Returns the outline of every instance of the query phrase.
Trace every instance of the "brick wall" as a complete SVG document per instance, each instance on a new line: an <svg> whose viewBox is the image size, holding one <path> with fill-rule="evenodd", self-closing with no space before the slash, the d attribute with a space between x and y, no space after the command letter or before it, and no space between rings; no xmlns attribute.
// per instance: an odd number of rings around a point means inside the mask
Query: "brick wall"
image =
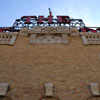
<svg viewBox="0 0 100 100"><path fill-rule="evenodd" d="M7 95L13 98L13 100L37 100L43 96L44 94L44 83L49 82L55 83L54 84L54 96L55 96L62 100L67 100L84 99L88 98L91 94L88 84L92 82L96 82L100 83L100 60L99 56L100 52L100 45L92 45L84 46L82 40L79 36L70 36L69 39L70 40L69 45L61 44L29 44L29 38L26 36L19 36L14 46L0 45L0 82L7 82L11 85L11 89L8 93Z"/></svg>

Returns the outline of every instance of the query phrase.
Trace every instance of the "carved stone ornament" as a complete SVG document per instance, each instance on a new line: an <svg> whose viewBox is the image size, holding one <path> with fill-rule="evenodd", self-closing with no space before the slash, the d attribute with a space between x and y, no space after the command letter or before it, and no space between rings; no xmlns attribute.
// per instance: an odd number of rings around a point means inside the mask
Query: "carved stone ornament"
<svg viewBox="0 0 100 100"><path fill-rule="evenodd" d="M28 33L30 36L30 42L31 44L38 43L61 43L68 44L69 43L68 36L69 32L70 34L70 30L68 28L64 27L50 27L52 26L46 27L41 27L43 26L39 27L33 27Z"/></svg>

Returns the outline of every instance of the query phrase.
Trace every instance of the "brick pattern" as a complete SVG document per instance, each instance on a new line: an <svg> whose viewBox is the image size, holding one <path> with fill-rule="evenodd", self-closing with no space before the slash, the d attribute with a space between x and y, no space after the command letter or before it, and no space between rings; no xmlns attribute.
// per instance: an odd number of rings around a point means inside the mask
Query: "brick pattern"
<svg viewBox="0 0 100 100"><path fill-rule="evenodd" d="M20 100L18 99L25 100L34 100L32 99L38 100L43 96L45 92L44 83L51 82L54 84L54 96L57 97L62 100L70 99L71 100L80 100L85 99L91 96L91 91L88 85L93 82L98 82L100 85L100 59L98 56L100 53L100 46L98 45L92 46L94 45L88 46L84 46L80 37L78 36L71 36L70 39L70 43L69 45L57 44L38 44L32 45L28 44L29 38L25 36L19 36L15 45L13 46L1 45L0 48L0 82L6 82L10 84L11 89L8 93L7 95L13 99L16 100Z"/></svg>
<svg viewBox="0 0 100 100"><path fill-rule="evenodd" d="M99 83L100 85L100 60L99 56L100 52L100 46L98 45L84 46L80 37L81 36L75 35L69 35L70 44L69 45L59 44L40 44L30 45L29 42L29 37L25 35L21 35L17 38L17 42L14 46L0 45L0 82L5 83L9 83L11 88L7 95L10 97L14 100L38 100L42 97L43 97L45 93L45 89L44 84L47 83L53 83L54 85L53 91L53 95L61 100L85 100L89 97L91 96L91 91L89 87L89 84L94 82L95 83ZM91 98L91 100L99 100L100 98L94 98ZM50 99L53 100L55 99Z"/></svg>

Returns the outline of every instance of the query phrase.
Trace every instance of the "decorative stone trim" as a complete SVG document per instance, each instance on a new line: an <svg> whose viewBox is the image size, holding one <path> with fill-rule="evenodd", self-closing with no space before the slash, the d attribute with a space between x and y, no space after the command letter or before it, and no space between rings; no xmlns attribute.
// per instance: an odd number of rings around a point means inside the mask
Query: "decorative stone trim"
<svg viewBox="0 0 100 100"><path fill-rule="evenodd" d="M30 34L30 42L31 44L40 43L61 43L68 44L69 42L68 38L68 34Z"/></svg>
<svg viewBox="0 0 100 100"><path fill-rule="evenodd" d="M18 34L17 32L9 32L5 33L0 33L0 44L4 44L13 45L14 44Z"/></svg>
<svg viewBox="0 0 100 100"><path fill-rule="evenodd" d="M0 83L0 96L5 96L7 92L9 85L8 83Z"/></svg>
<svg viewBox="0 0 100 100"><path fill-rule="evenodd" d="M90 83L91 91L93 96L100 96L98 83Z"/></svg>
<svg viewBox="0 0 100 100"><path fill-rule="evenodd" d="M53 96L53 83L45 83L45 94L46 92L45 96L49 97L47 96Z"/></svg>
<svg viewBox="0 0 100 100"><path fill-rule="evenodd" d="M68 35L70 32L68 28L60 27L61 28L55 27L38 27L40 28L34 27L33 29L28 32L28 33L30 37L30 42L31 44L38 43L59 43L68 44L69 43L68 36Z"/></svg>
<svg viewBox="0 0 100 100"><path fill-rule="evenodd" d="M84 45L95 44L100 44L100 33L80 33L81 37L83 41Z"/></svg>

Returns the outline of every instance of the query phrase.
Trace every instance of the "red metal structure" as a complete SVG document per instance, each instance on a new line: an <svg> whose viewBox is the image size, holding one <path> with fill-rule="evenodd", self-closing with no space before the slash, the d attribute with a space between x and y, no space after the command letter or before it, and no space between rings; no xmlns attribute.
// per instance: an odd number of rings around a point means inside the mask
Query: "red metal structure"
<svg viewBox="0 0 100 100"><path fill-rule="evenodd" d="M12 27L0 27L0 32L13 32L14 30L14 28Z"/></svg>
<svg viewBox="0 0 100 100"><path fill-rule="evenodd" d="M35 26L64 26L70 28L74 27L75 28L79 29L80 32L96 32L100 31L100 28L96 27L90 28L85 26L85 25L82 19L75 19L71 18L68 16L57 16L57 18L53 18L52 12L51 11L49 7L49 15L48 17L40 16L36 17L38 16L23 16L19 19L16 19L12 27L0 27L0 32L8 32L8 31L10 32L21 31L19 30L25 27L29 28L30 29Z"/></svg>
<svg viewBox="0 0 100 100"><path fill-rule="evenodd" d="M91 28L85 27L84 28L80 28L79 31L82 32L92 32L96 33L98 31L96 30Z"/></svg>

